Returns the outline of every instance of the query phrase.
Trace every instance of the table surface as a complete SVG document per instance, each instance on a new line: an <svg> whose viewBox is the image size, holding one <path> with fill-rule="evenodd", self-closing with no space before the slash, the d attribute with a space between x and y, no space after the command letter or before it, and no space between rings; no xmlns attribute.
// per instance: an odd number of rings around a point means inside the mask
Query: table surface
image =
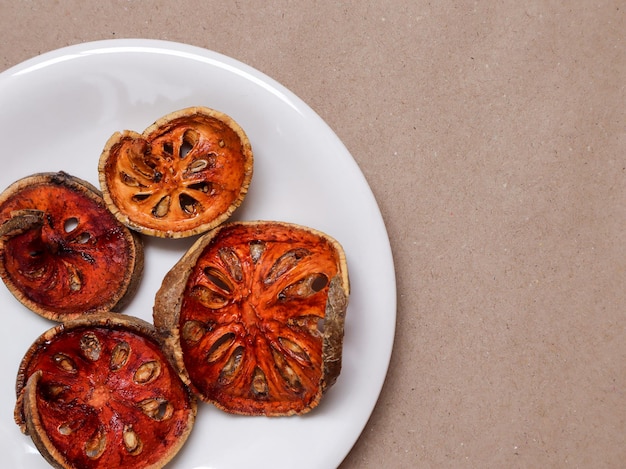
<svg viewBox="0 0 626 469"><path fill-rule="evenodd" d="M376 407L359 440L341 465L341 469L393 467L620 467L626 460L626 249L621 237L626 229L626 6L621 0L495 2L402 0L350 2L168 0L56 1L0 0L0 71L52 49L88 41L128 37L172 40L206 48L235 58L271 76L303 99L330 125L354 157L372 188L388 229L397 275L397 332L388 374Z"/></svg>

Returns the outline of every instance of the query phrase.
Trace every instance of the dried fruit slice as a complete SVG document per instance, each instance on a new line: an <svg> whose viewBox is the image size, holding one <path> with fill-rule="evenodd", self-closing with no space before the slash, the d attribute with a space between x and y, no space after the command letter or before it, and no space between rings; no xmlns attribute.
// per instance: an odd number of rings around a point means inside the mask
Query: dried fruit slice
<svg viewBox="0 0 626 469"><path fill-rule="evenodd" d="M230 117L218 111L203 107L193 107L171 113L158 120L141 134L129 130L111 135L100 157L99 168L100 183L107 206L122 223L142 233L158 237L177 238L198 234L209 230L226 220L241 203L246 195L253 171L253 156L250 143L243 129Z"/></svg>
<svg viewBox="0 0 626 469"><path fill-rule="evenodd" d="M135 293L143 271L143 246L139 235L131 231L117 221L108 210L99 191L87 182L63 172L34 174L14 182L0 196L0 275L10 291L20 302L39 315L55 321L68 320L84 314L122 308Z"/></svg>
<svg viewBox="0 0 626 469"><path fill-rule="evenodd" d="M163 353L152 325L135 317L113 313L101 313L66 322L47 331L36 340L26 353L20 365L16 385L17 400L15 410L15 420L25 434L29 435L45 459L56 468L162 468L181 449L192 429L196 414L196 401Z"/></svg>
<svg viewBox="0 0 626 469"><path fill-rule="evenodd" d="M321 232L301 226L279 222L239 222L224 224L200 238L166 276L155 300L154 323L164 340L164 348L185 380L200 398L228 412L247 415L279 416L305 413L317 406L322 395L335 381L340 372L345 316L349 292L347 267L344 253L339 243Z"/></svg>

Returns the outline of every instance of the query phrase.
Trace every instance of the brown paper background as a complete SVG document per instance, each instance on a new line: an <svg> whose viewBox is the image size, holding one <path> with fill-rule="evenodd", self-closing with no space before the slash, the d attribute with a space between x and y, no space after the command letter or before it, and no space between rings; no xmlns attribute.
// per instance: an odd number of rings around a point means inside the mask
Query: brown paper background
<svg viewBox="0 0 626 469"><path fill-rule="evenodd" d="M132 37L167 39L204 47L234 57L268 74L296 93L326 120L352 153L373 189L388 228L396 265L398 296L396 341L387 379L371 420L341 468L420 467L623 467L626 462L626 336L625 297L626 251L622 237L626 227L626 4L621 1L368 1L358 2L147 0L86 1L76 0L52 1L0 0L0 70L52 49L91 40Z"/></svg>

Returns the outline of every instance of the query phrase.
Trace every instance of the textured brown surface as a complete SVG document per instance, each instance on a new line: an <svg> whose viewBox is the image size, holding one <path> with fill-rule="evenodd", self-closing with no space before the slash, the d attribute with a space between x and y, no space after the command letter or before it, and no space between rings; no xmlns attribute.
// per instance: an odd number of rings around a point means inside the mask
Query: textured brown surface
<svg viewBox="0 0 626 469"><path fill-rule="evenodd" d="M0 1L0 69L51 49L94 39L141 37L180 41L222 52L265 72L295 92L326 120L354 155L377 197L390 234L398 275L398 323L394 353L381 398L361 438L343 464L341 469L393 467L619 467L626 459L626 329L625 304L626 248L621 236L626 229L626 7L622 1L568 1L430 2L422 1L313 2L124 1Z"/></svg>

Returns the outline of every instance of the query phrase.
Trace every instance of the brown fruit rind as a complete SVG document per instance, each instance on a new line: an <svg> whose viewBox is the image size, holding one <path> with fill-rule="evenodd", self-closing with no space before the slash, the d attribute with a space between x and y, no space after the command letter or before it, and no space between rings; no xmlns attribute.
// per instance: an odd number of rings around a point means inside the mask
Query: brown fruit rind
<svg viewBox="0 0 626 469"><path fill-rule="evenodd" d="M344 251L336 240L314 229L293 224L269 221L228 222L201 237L166 275L155 299L154 324L163 340L164 348L186 382L199 398L231 413L247 415L282 416L307 413L317 406L324 392L334 384L341 370L344 325L349 293L348 271Z"/></svg>
<svg viewBox="0 0 626 469"><path fill-rule="evenodd" d="M11 293L25 306L41 316L54 321L70 320L82 315L112 310L121 310L129 301L137 290L143 272L144 258L143 243L139 235L118 222L109 212L98 189L86 181L63 172L50 173L36 173L16 181L0 194L0 276Z"/></svg>
<svg viewBox="0 0 626 469"><path fill-rule="evenodd" d="M132 229L151 236L170 238L181 238L203 233L226 221L240 205L246 196L253 172L253 154L249 140L243 129L227 114L205 107L190 107L163 116L141 134L128 130L113 134L107 142L101 154L98 167L100 184L107 206L118 220Z"/></svg>
<svg viewBox="0 0 626 469"><path fill-rule="evenodd" d="M155 469L163 467L177 454L186 441L195 422L197 403L163 353L152 325L136 317L111 313L101 313L66 322L43 333L28 350L20 364L16 382L15 420L25 434L29 435L44 458L57 469L79 468L84 469L119 467L139 469Z"/></svg>

